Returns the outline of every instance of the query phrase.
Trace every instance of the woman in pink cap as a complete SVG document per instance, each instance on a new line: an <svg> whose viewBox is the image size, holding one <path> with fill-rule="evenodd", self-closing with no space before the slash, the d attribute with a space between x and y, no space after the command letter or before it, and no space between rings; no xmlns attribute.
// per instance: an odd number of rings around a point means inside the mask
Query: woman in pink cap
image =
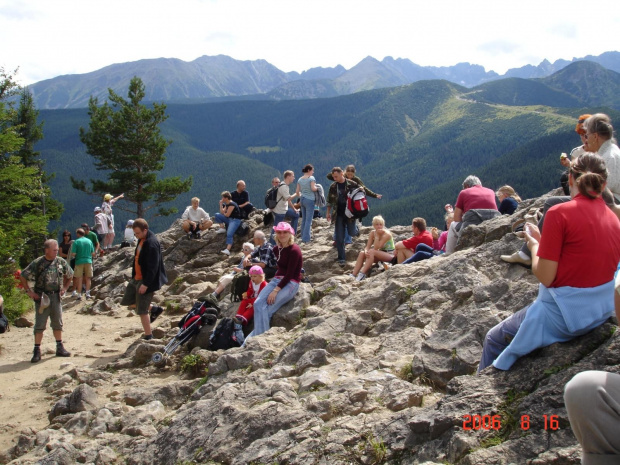
<svg viewBox="0 0 620 465"><path fill-rule="evenodd" d="M276 245L273 250L277 263L277 270L275 276L260 293L254 304L254 329L246 339L262 334L270 328L270 320L273 314L283 305L295 297L301 281L302 255L300 247L294 243L294 231L290 224L285 222L280 222L273 229L276 235Z"/></svg>

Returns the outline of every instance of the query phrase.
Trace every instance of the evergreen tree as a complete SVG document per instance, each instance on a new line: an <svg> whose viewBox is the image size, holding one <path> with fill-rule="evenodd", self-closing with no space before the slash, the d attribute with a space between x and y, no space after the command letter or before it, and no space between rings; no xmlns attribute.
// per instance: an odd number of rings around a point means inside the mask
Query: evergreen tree
<svg viewBox="0 0 620 465"><path fill-rule="evenodd" d="M180 194L188 191L192 184L192 176L183 181L180 177L157 179L157 173L163 169L165 158L164 153L172 141L165 139L160 133L159 125L167 119L165 104L154 103L151 109L140 103L145 94L145 87L140 78L134 77L130 82L127 101L109 88L110 105L106 101L102 106L98 106L98 99L91 97L89 101L89 130L80 127L80 139L86 145L87 153L94 157L96 170L107 171L107 181L91 179L92 188L88 189L85 182L71 178L73 188L92 194L110 193L115 196L121 193L125 194L124 199L135 205L132 210L121 206L117 208L135 213L137 217L145 217L145 213L152 208L159 207L158 216L166 216L176 212L176 208L164 209L161 205L174 199Z"/></svg>
<svg viewBox="0 0 620 465"><path fill-rule="evenodd" d="M14 282L13 273L20 262L23 266L24 249L29 238L36 236L45 237L48 220L39 210L42 183L40 169L35 166L25 166L17 154L24 144L24 138L20 136L19 127L15 125L17 112L6 99L19 93L19 87L13 79L13 74L0 67L0 187L0 256L0 293L11 302L11 297L14 292Z"/></svg>
<svg viewBox="0 0 620 465"><path fill-rule="evenodd" d="M39 112L35 107L32 95L28 89L22 89L20 96L19 105L13 116L13 125L23 142L20 148L15 154L25 167L34 168L40 181L40 185L38 189L32 191L32 203L28 206L28 210L44 217L49 221L59 219L63 210L62 204L52 197L49 181L53 179L53 175L47 175L43 169L44 164L40 157L40 152L34 150L35 144L43 138L43 123L37 123ZM42 253L42 245L47 236L47 232L40 234L33 233L28 236L28 243L23 261L27 263Z"/></svg>

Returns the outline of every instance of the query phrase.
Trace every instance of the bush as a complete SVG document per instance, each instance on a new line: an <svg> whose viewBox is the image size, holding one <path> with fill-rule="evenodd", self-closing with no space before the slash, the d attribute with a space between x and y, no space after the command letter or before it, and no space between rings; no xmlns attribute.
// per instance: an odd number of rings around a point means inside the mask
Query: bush
<svg viewBox="0 0 620 465"><path fill-rule="evenodd" d="M32 300L22 292L20 290L13 288L9 294L3 295L4 301L4 313L11 324L25 313L32 309Z"/></svg>

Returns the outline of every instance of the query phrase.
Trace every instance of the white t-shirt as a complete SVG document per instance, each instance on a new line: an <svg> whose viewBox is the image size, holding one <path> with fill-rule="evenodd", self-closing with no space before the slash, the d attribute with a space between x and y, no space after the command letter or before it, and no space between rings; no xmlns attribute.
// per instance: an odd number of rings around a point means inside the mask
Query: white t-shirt
<svg viewBox="0 0 620 465"><path fill-rule="evenodd" d="M182 219L185 220L189 219L189 220L194 222L199 223L203 220L209 220L210 218L208 213L200 207L195 210L192 206L188 206L182 215Z"/></svg>
<svg viewBox="0 0 620 465"><path fill-rule="evenodd" d="M283 183L278 190L277 198L278 202L276 206L273 210L274 213L279 214L285 214L288 209L288 200L291 196L289 186Z"/></svg>

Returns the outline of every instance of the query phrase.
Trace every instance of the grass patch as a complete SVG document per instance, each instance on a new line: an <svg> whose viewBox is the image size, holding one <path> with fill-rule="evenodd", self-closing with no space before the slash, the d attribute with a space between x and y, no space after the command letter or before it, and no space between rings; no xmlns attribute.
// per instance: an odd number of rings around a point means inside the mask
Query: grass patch
<svg viewBox="0 0 620 465"><path fill-rule="evenodd" d="M400 368L400 370L395 374L401 379L409 382L413 382L414 378L414 376L412 370L412 364L410 363Z"/></svg>
<svg viewBox="0 0 620 465"><path fill-rule="evenodd" d="M180 363L180 371L183 373L187 373L194 376L204 376L206 379L207 369L207 363L203 358L198 355L190 355L184 356Z"/></svg>

